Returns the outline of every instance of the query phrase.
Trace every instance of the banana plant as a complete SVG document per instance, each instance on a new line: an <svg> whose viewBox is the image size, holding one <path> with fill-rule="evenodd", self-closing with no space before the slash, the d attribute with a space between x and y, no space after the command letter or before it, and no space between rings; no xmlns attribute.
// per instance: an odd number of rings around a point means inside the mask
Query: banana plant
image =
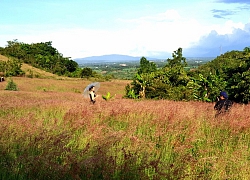
<svg viewBox="0 0 250 180"><path fill-rule="evenodd" d="M110 92L107 92L107 95L102 95L102 98L106 101L108 101L114 98L115 96L116 95L111 96Z"/></svg>

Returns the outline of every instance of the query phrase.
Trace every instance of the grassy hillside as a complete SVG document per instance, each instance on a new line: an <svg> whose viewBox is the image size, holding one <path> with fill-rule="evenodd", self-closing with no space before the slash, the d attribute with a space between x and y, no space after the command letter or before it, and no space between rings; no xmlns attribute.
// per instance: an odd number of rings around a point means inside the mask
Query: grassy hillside
<svg viewBox="0 0 250 180"><path fill-rule="evenodd" d="M7 61L8 59L8 58L0 54L0 61Z"/></svg>
<svg viewBox="0 0 250 180"><path fill-rule="evenodd" d="M25 63L24 64L23 62L21 70L22 69L25 73L26 77L27 76L33 75L33 77L46 78L59 78L59 76L48 72L42 70L34 67Z"/></svg>
<svg viewBox="0 0 250 180"><path fill-rule="evenodd" d="M135 101L122 98L127 81L119 81L103 82L97 94L102 95L108 92L117 95L115 99L110 101L103 101L100 95L95 105L90 104L89 100L83 98L82 92L89 81L72 79L66 80L26 78L13 78L20 91L4 91L7 81L0 83L0 179L141 179L249 179L250 165L250 119L249 114L250 106L235 104L230 114L220 119L214 119L213 103L189 102L176 102L164 100L154 101L155 100Z"/></svg>
<svg viewBox="0 0 250 180"><path fill-rule="evenodd" d="M33 76L31 77L47 78L62 78L57 75L50 73L34 67L25 63L23 63L21 69L25 72L25 76L29 77ZM0 61L7 61L8 59L8 58L2 55L0 55Z"/></svg>
<svg viewBox="0 0 250 180"><path fill-rule="evenodd" d="M79 98L81 98L81 94L86 86L93 81L88 80L76 79L73 78L69 79L44 79L32 78L16 77L12 77L13 80L17 85L19 89L19 93L25 92L36 93L43 93L47 92L60 93L73 93L74 96L79 96ZM101 95L103 94L104 95L108 93L106 92L111 92L111 96L116 94L116 99L121 99L125 92L125 86L131 81L125 80L112 80L114 81L102 82L101 83L101 87L97 94ZM0 89L1 93L11 93L13 92L4 91L5 88L8 82L6 81L0 84ZM102 98L99 99L102 100ZM7 80L9 79L8 77Z"/></svg>

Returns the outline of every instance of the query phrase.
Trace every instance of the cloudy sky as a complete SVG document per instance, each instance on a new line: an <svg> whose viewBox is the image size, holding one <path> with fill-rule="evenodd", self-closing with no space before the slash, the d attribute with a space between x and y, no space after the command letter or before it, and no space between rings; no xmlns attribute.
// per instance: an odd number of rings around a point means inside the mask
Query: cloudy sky
<svg viewBox="0 0 250 180"><path fill-rule="evenodd" d="M0 47L5 47L8 41L16 39L20 42L29 43L47 42L52 40L52 46L66 57L79 58L111 54L117 54L163 58L171 57L171 53L181 47L185 57L213 57L232 50L242 50L246 47L250 47L250 0L159 0L128 0L124 1L116 0L9 0L0 0Z"/></svg>

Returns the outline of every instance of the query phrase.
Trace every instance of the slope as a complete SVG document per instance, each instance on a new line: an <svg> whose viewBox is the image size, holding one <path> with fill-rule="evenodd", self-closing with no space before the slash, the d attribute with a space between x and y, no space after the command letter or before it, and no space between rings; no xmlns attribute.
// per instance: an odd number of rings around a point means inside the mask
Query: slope
<svg viewBox="0 0 250 180"><path fill-rule="evenodd" d="M52 73L47 72L43 70L39 69L25 63L22 63L22 67L21 69L25 72L25 76L30 77L45 78L59 78L59 76ZM7 57L0 54L0 61L8 61L8 58Z"/></svg>

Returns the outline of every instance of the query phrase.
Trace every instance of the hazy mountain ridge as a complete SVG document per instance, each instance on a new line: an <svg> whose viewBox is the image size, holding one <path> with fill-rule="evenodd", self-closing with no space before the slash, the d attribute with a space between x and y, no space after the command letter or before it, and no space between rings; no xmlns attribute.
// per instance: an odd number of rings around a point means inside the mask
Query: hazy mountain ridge
<svg viewBox="0 0 250 180"><path fill-rule="evenodd" d="M114 62L122 62L137 61L139 62L141 58L141 57L130 56L128 55L110 54L111 55L94 56L82 58L78 58L74 59L78 64L89 63L97 63ZM214 57L188 57L187 60L196 60L205 61L209 61L214 59ZM164 58L160 59L158 58L146 57L148 61L155 61L166 60L169 58Z"/></svg>
<svg viewBox="0 0 250 180"><path fill-rule="evenodd" d="M92 60L113 60L111 59L116 60L128 60L126 59L130 60L133 59L135 60L141 57L130 56L128 55L110 54L109 55L93 56L82 58L77 58L77 59Z"/></svg>

